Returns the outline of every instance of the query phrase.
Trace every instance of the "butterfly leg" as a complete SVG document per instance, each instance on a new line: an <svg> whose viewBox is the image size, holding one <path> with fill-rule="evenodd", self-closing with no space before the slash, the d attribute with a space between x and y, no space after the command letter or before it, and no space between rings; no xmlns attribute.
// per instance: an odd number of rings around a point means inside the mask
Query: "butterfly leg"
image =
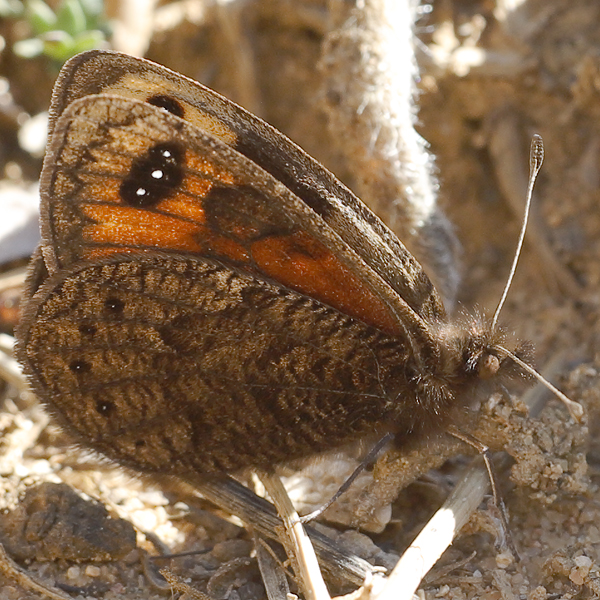
<svg viewBox="0 0 600 600"><path fill-rule="evenodd" d="M360 473L375 460L381 451L387 444L393 440L395 434L388 433L377 442L371 449L353 472L344 482L332 497L323 505L314 511L300 518L301 523L305 524L314 520L326 511L334 502L338 500L341 495L346 492Z"/></svg>

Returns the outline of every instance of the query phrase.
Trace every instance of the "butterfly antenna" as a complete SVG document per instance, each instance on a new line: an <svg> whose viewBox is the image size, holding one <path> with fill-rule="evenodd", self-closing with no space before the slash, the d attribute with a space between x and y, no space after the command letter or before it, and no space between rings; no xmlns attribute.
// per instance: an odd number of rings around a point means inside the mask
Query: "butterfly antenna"
<svg viewBox="0 0 600 600"><path fill-rule="evenodd" d="M549 390L560 400L563 402L572 418L579 422L582 420L584 413L583 407L577 402L570 399L539 373L531 366L507 349L500 346L495 346L495 348L509 357L524 370L533 376Z"/></svg>
<svg viewBox="0 0 600 600"><path fill-rule="evenodd" d="M543 141L540 135L535 134L532 138L530 149L530 169L526 201L525 212L515 255L509 276L501 298L492 319L492 329L496 328L500 312L504 304L515 273L518 261L522 248L532 200L533 188L544 159L544 150ZM572 418L580 422L584 413L582 406L578 403L570 399L553 385L532 367L504 347L496 347L510 358L524 370L533 376L563 402Z"/></svg>
<svg viewBox="0 0 600 600"><path fill-rule="evenodd" d="M495 311L492 321L492 329L496 328L500 312L505 302L516 271L517 264L520 256L523 244L529 216L532 199L533 188L544 159L544 150L543 141L540 135L534 134L532 138L530 149L530 169L527 192L525 210L521 229L517 247L508 279L501 298Z"/></svg>

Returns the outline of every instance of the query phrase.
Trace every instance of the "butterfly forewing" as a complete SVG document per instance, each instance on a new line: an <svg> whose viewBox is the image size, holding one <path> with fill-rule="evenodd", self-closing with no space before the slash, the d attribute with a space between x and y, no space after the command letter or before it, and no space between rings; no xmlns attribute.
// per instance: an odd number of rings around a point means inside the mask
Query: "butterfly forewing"
<svg viewBox="0 0 600 600"><path fill-rule="evenodd" d="M93 94L113 94L148 102L185 119L199 129L237 150L281 182L327 223L330 228L358 253L373 270L422 317L434 321L445 316L440 297L419 264L390 230L326 169L277 130L239 106L198 83L155 63L114 52L92 51L74 57L65 65L55 87L51 109L51 132L58 118L69 104L79 98Z"/></svg>
<svg viewBox="0 0 600 600"><path fill-rule="evenodd" d="M95 260L111 254L155 250L180 252L218 259L301 292L386 332L406 335L400 318L418 320L417 315L324 222L286 187L248 159L220 141L159 108L138 101L101 95L88 96L71 104L59 118L52 137L41 182L41 196L47 208L41 221L46 260L56 271L83 260Z"/></svg>

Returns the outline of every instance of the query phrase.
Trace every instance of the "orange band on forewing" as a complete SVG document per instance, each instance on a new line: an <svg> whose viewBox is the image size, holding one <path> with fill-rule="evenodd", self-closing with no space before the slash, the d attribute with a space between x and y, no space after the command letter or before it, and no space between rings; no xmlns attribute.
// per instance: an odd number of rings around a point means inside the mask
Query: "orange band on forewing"
<svg viewBox="0 0 600 600"><path fill-rule="evenodd" d="M171 215L176 218L186 219L201 224L205 222L206 216L201 203L197 199L188 197L179 194L175 197L166 199L157 204L155 208L158 211L167 215Z"/></svg>
<svg viewBox="0 0 600 600"><path fill-rule="evenodd" d="M120 192L121 179L101 172L84 174L80 178L85 184L85 197L89 199L101 198L103 203L82 202L79 209L93 222L84 226L82 238L90 244L83 252L87 258L96 258L117 252L153 249L194 253L201 257L219 259L238 266L259 277L265 277L314 298L347 314L390 334L400 334L396 319L384 302L322 242L305 232L260 238L260 230L255 225L245 224L243 228L232 219L227 233L215 231L206 226L207 216L203 200L207 198L215 185L235 186L235 177L212 164L204 157L186 152L186 175L180 187L149 210L124 205ZM252 243L252 238L260 240Z"/></svg>
<svg viewBox="0 0 600 600"><path fill-rule="evenodd" d="M197 241L197 235L200 224L172 216L125 206L110 206L98 204L85 204L81 206L81 211L96 223L86 225L83 229L83 236L85 240L97 244L104 244L126 246L137 248L146 246L193 252L199 252L202 248Z"/></svg>
<svg viewBox="0 0 600 600"><path fill-rule="evenodd" d="M82 212L95 223L86 225L83 230L83 238L95 247L85 249L85 257L96 258L129 249L134 250L153 249L190 252L215 257L221 257L236 262L249 263L249 253L247 249L230 238L219 236L203 226L199 219L195 223L176 216L129 207L94 204L81 205ZM160 204L161 208L173 209L173 203L183 201L169 200ZM109 248L100 248L106 244Z"/></svg>
<svg viewBox="0 0 600 600"><path fill-rule="evenodd" d="M390 334L400 334L396 320L386 305L330 251L323 245L303 232L286 237L271 237L252 244L252 256L260 271L287 286L333 307L340 311Z"/></svg>
<svg viewBox="0 0 600 600"><path fill-rule="evenodd" d="M251 258L250 253L246 248L235 241L229 238L223 236L219 236L209 231L208 234L203 240L206 249L204 253L213 258L222 259L228 262L241 263L249 267Z"/></svg>

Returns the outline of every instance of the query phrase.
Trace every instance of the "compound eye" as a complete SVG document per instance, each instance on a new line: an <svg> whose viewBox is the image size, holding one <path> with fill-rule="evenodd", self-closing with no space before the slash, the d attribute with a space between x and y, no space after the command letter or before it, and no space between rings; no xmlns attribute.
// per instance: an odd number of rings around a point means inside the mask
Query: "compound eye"
<svg viewBox="0 0 600 600"><path fill-rule="evenodd" d="M477 370L479 378L484 379L489 379L496 375L499 370L500 366L500 362L499 358L495 355L491 354L483 354L477 364Z"/></svg>

